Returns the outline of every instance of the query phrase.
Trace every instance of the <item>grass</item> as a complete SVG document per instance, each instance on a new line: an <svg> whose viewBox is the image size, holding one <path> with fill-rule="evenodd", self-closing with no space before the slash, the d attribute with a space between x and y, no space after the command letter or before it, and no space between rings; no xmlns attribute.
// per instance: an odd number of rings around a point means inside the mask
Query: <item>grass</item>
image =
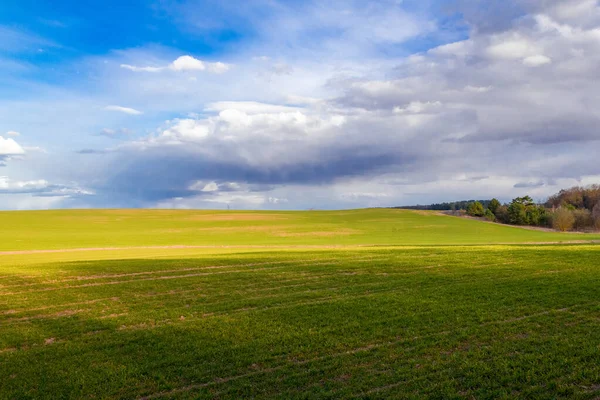
<svg viewBox="0 0 600 400"><path fill-rule="evenodd" d="M436 214L432 212L417 212L404 210L369 209L363 210L320 212L233 212L170 210L92 210L0 212L0 220L7 229L0 230L0 250L43 249L56 249L84 247L112 247L178 245L368 245L429 245L514 243L600 239L600 235L593 235L543 232Z"/></svg>
<svg viewBox="0 0 600 400"><path fill-rule="evenodd" d="M0 398L105 398L116 399L147 398L299 398L458 398L597 399L600 395L600 246L585 244L526 244L564 240L573 236L524 230L457 218L394 210L368 210L324 213L279 213L288 219L275 219L262 212L232 220L230 213L151 211L69 211L0 214L1 221L15 230L14 236L2 230L3 251L116 246L124 249L0 255ZM127 248L123 247L171 245L274 245L290 247L168 248ZM188 230L234 228L225 233L195 237ZM246 227L265 226L261 234L248 235ZM330 248L292 247L304 245L344 245ZM33 239L19 241L29 229ZM282 231L304 235L275 236ZM99 232L93 218L103 221ZM159 229L182 232L158 233Z"/></svg>

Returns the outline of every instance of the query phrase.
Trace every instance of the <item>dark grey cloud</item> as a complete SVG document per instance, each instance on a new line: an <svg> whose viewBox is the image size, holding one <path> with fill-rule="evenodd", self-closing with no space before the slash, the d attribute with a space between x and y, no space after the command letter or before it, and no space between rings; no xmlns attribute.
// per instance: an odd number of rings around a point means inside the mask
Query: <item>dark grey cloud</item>
<svg viewBox="0 0 600 400"><path fill-rule="evenodd" d="M122 156L131 161L122 164L118 171L108 169L105 181L94 189L101 193L108 193L117 198L136 199L140 201L153 202L180 197L205 196L209 195L189 188L197 181L213 181L222 182L219 186L219 191L236 191L235 187L228 186L226 182L241 182L250 186L246 190L253 192L262 192L271 190L276 186L284 184L304 184L317 185L330 183L339 178L370 175L393 164L398 166L412 162L410 158L402 158L401 150L390 149L385 153L381 148L373 152L358 148L350 149L341 147L337 149L321 150L315 161L305 161L287 165L267 166L246 164L238 161L221 160L217 158L207 158L190 151L175 151L165 152L159 149L139 153L128 152Z"/></svg>
<svg viewBox="0 0 600 400"><path fill-rule="evenodd" d="M542 181L538 181L536 182L520 182L515 184L514 187L515 188L534 188L543 186L546 184Z"/></svg>

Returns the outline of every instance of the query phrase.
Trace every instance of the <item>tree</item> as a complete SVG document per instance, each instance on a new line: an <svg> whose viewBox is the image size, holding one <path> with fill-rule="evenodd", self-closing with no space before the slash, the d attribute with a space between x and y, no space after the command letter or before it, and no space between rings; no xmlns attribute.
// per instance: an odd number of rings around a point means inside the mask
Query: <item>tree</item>
<svg viewBox="0 0 600 400"><path fill-rule="evenodd" d="M527 218L527 204L532 203L531 197L525 196L527 197L520 197L513 199L508 208L508 218L510 223L516 225L525 225L528 223Z"/></svg>
<svg viewBox="0 0 600 400"><path fill-rule="evenodd" d="M496 217L494 213L493 213L489 208L485 210L485 218L492 222L496 221Z"/></svg>
<svg viewBox="0 0 600 400"><path fill-rule="evenodd" d="M508 217L509 223L517 225L538 225L543 221L546 211L544 207L535 204L530 196L514 198L508 207Z"/></svg>
<svg viewBox="0 0 600 400"><path fill-rule="evenodd" d="M562 231L567 231L572 229L575 221L575 219L572 211L561 207L554 212L553 219L553 225L555 229Z"/></svg>
<svg viewBox="0 0 600 400"><path fill-rule="evenodd" d="M507 206L503 205L502 205L497 208L495 215L498 222L503 223L510 223Z"/></svg>
<svg viewBox="0 0 600 400"><path fill-rule="evenodd" d="M477 201L470 204L467 209L467 214L471 216L479 217L483 217L485 214L485 210L483 206L480 202Z"/></svg>
<svg viewBox="0 0 600 400"><path fill-rule="evenodd" d="M488 206L488 208L495 216L498 209L501 205L499 201L495 198L493 198L490 202Z"/></svg>
<svg viewBox="0 0 600 400"><path fill-rule="evenodd" d="M595 228L598 230L600 230L600 201L598 201L598 203L593 207L592 216L592 217L594 221Z"/></svg>
<svg viewBox="0 0 600 400"><path fill-rule="evenodd" d="M546 213L547 215L546 209L542 206L535 205L527 208L526 212L527 214L527 221L529 225L538 226L544 224Z"/></svg>

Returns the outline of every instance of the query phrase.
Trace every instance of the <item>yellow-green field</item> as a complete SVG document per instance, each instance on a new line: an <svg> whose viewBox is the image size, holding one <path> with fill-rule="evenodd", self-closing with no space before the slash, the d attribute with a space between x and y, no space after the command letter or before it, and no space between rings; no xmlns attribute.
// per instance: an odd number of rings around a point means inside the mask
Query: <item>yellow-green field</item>
<svg viewBox="0 0 600 400"><path fill-rule="evenodd" d="M327 212L228 212L152 210L80 210L76 211L0 212L0 399L110 398L115 399L150 398L440 398L597 399L600 395L600 246L593 244L600 236L542 232L429 213L382 209Z"/></svg>

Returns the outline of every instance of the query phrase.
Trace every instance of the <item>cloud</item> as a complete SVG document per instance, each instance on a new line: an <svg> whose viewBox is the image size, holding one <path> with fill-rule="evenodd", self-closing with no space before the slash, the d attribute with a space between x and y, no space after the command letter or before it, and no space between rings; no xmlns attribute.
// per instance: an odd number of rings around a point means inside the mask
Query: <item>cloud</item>
<svg viewBox="0 0 600 400"><path fill-rule="evenodd" d="M219 16L201 14L196 3L179 2L170 9L187 35L210 39L231 20L236 20L235 38L217 49L230 64L211 62L190 56L187 42L179 42L180 49L147 44L64 65L94 78L95 91L78 79L61 89L49 84L19 87L19 93L47 93L38 102L6 100L0 107L0 117L6 128L22 126L23 115L28 115L27 143L53 149L50 154L31 154L8 168L21 167L20 181L28 182L37 169L52 182L82 182L97 195L85 197L85 206L128 206L219 207L229 203L237 207L326 208L374 206L487 197L514 197L528 193L541 199L555 190L552 180L563 187L600 177L600 167L592 151L600 141L600 114L593 105L600 87L596 74L600 65L600 14L597 2L587 0L501 1L450 0L444 3L444 11L458 11L454 16L428 14L440 2L365 2L336 0L328 3L267 1L219 5ZM143 106L143 117L123 119L126 107L115 106L114 113L103 112L103 106L114 103ZM120 139L117 145L105 150L98 135ZM71 168L77 160L82 168Z"/></svg>
<svg viewBox="0 0 600 400"><path fill-rule="evenodd" d="M76 197L93 195L93 192L79 187L75 185L52 184L46 180L14 181L5 176L0 176L0 194L6 195L11 194L28 194L37 197Z"/></svg>
<svg viewBox="0 0 600 400"><path fill-rule="evenodd" d="M0 25L0 48L4 51L2 52L19 54L26 53L37 53L40 49L49 48L60 48L59 44L51 40L47 39L29 31L22 29L18 29L11 27Z"/></svg>
<svg viewBox="0 0 600 400"><path fill-rule="evenodd" d="M108 128L104 128L96 135L112 138L121 138L129 136L133 134L133 131L129 129L125 128L112 129Z"/></svg>
<svg viewBox="0 0 600 400"><path fill-rule="evenodd" d="M519 182L514 185L514 188L535 188L544 186L546 184L542 181L528 181L524 182Z"/></svg>
<svg viewBox="0 0 600 400"><path fill-rule="evenodd" d="M5 138L0 135L0 156L20 155L25 154L24 150L14 139L10 138Z"/></svg>
<svg viewBox="0 0 600 400"><path fill-rule="evenodd" d="M110 152L109 150L103 149L93 149L87 148L89 149L85 149L77 150L76 153L78 154L89 155L93 155L106 154Z"/></svg>
<svg viewBox="0 0 600 400"><path fill-rule="evenodd" d="M533 55L535 56L531 56L524 58L523 62L526 66L533 67L541 66L542 65L549 64L553 61L548 57L543 55Z"/></svg>
<svg viewBox="0 0 600 400"><path fill-rule="evenodd" d="M103 188L140 202L167 202L173 198L188 205L226 199L219 194L227 192L223 182L237 182L235 193L261 193L262 205L269 204L268 198L287 198L289 207L314 200L289 195L290 187L302 187L329 200L353 204L381 204L395 201L410 192L421 198L444 196L519 194L524 188L540 194L552 189L546 184L552 176L562 183L578 179L583 175L600 173L591 158L578 156L593 142L600 140L596 127L600 121L600 114L584 106L587 98L598 90L594 71L600 60L595 51L600 44L592 39L594 28L574 25L543 13L536 7L537 14L513 24L499 24L493 29L473 30L467 39L404 58L378 75L357 67L350 76L332 71L326 85L328 96L310 97L276 90L270 101L209 101L194 117L170 119L152 135L124 143L114 154L126 168L106 168ZM295 75L303 68L296 64L286 83L292 85L301 79ZM356 185L352 190L347 187L327 197L326 188L348 185ZM200 64L187 60L180 69L202 68ZM521 176L524 169L530 176Z"/></svg>
<svg viewBox="0 0 600 400"><path fill-rule="evenodd" d="M0 166L5 166L7 161L13 157L22 155L26 153L24 148L17 143L14 139L10 138L5 138L0 135Z"/></svg>
<svg viewBox="0 0 600 400"><path fill-rule="evenodd" d="M16 131L10 131L6 132L6 134L7 136L11 136L15 137L20 136L20 133Z"/></svg>
<svg viewBox="0 0 600 400"><path fill-rule="evenodd" d="M116 111L132 115L140 115L144 113L140 111L132 108L124 107L115 105L105 106L105 110L112 111Z"/></svg>
<svg viewBox="0 0 600 400"><path fill-rule="evenodd" d="M121 64L121 68L123 68L135 72L149 72L154 73L169 70L178 72L183 71L204 71L216 74L221 74L230 70L231 65L220 62L207 62L200 60L188 55L184 55L175 60L167 66L163 67L152 67L148 66L144 67L135 66L127 64Z"/></svg>

